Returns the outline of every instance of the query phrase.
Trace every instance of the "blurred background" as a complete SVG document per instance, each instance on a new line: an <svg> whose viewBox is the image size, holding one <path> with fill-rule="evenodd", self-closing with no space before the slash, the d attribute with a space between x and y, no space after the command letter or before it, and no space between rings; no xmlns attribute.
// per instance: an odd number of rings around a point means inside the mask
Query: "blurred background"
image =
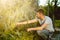
<svg viewBox="0 0 60 40"><path fill-rule="evenodd" d="M16 26L16 24L18 22L28 21L28 20L31 20L34 19L36 17L35 15L36 15L36 11L41 8L41 9L44 9L45 12L45 15L46 15L52 18L53 21L53 24L54 24L54 28L60 28L60 0L0 0L0 40L39 40L39 38L38 37L37 34L35 32L27 32L26 29L30 27L37 27L38 23L28 24L27 25L20 25L20 26ZM56 37L56 40L59 39L58 37L60 37L60 36L58 36L58 33L57 33L57 36L56 36L56 33L54 37ZM35 39L34 39L35 36ZM60 32L59 32L60 33ZM60 34L59 34L60 35Z"/></svg>

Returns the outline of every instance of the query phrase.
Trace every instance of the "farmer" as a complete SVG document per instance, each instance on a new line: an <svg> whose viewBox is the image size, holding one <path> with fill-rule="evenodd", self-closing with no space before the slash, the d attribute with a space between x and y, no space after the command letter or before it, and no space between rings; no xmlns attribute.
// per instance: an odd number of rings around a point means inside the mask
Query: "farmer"
<svg viewBox="0 0 60 40"><path fill-rule="evenodd" d="M44 15L44 10L43 9L39 9L36 14L37 18L36 16L36 19L31 20L27 22L27 21L19 23L17 23L17 25L30 23L39 22L40 24L40 26L38 27L33 28L29 28L27 29L28 33L30 31L37 31L37 34L40 35L43 33L47 35L49 35L49 33L54 32L53 24L51 18L47 16Z"/></svg>

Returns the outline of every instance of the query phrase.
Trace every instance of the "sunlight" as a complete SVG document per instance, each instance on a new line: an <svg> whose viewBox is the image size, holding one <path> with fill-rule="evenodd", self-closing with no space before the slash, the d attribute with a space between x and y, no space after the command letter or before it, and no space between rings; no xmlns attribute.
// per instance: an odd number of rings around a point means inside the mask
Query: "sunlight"
<svg viewBox="0 0 60 40"><path fill-rule="evenodd" d="M47 2L48 4L48 0L39 0L39 7L40 5L44 6L48 5ZM52 0L49 1L51 2Z"/></svg>
<svg viewBox="0 0 60 40"><path fill-rule="evenodd" d="M5 8L9 7L13 7L15 5L15 1L13 0L0 0L0 5Z"/></svg>
<svg viewBox="0 0 60 40"><path fill-rule="evenodd" d="M43 6L47 5L47 0L39 0L39 6L42 5Z"/></svg>

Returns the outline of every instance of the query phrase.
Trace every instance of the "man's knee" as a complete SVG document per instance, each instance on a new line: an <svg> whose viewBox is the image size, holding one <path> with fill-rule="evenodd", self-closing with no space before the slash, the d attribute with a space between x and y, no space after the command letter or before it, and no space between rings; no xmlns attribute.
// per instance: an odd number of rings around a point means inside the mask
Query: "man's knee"
<svg viewBox="0 0 60 40"><path fill-rule="evenodd" d="M50 33L46 30L41 30L43 31L37 31L37 33L39 36L47 38L49 34Z"/></svg>

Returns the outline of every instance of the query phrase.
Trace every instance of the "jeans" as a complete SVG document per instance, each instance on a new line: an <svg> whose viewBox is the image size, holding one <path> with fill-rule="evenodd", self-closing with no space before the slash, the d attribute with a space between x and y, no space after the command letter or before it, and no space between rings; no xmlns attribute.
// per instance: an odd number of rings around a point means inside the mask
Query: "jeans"
<svg viewBox="0 0 60 40"><path fill-rule="evenodd" d="M45 39L46 37L47 39L49 35L53 33L54 32L49 32L48 30L44 30L40 31L41 30L37 31L37 34Z"/></svg>

